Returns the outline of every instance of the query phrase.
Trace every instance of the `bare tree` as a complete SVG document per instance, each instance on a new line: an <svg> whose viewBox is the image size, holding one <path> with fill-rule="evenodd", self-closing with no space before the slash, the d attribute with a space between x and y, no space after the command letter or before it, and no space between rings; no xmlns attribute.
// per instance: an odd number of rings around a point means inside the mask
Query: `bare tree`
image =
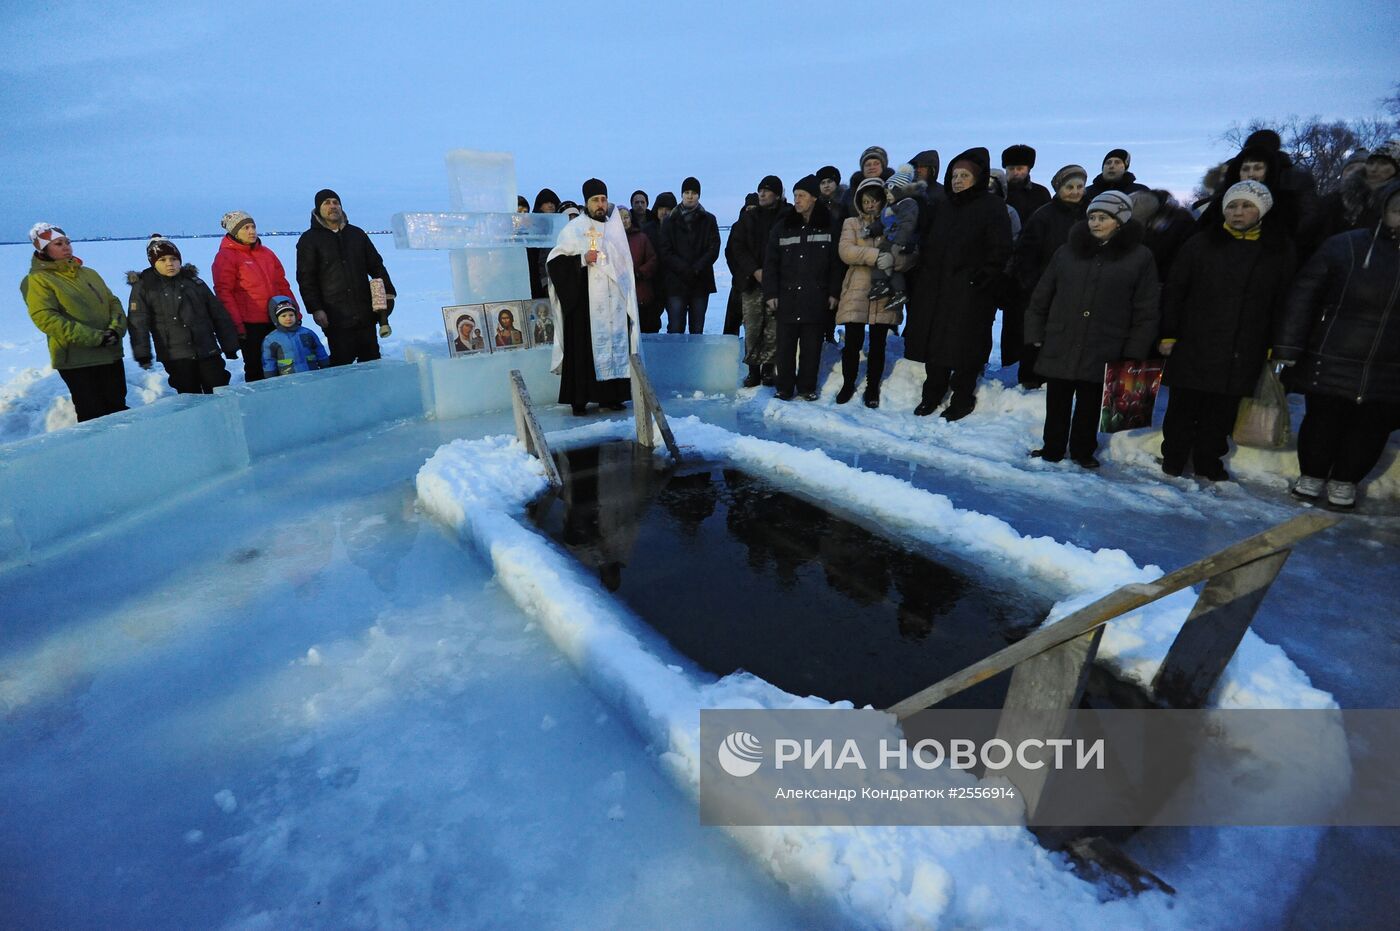
<svg viewBox="0 0 1400 931"><path fill-rule="evenodd" d="M1388 115L1362 119L1325 121L1319 116L1304 118L1294 115L1278 121L1255 119L1244 125L1236 124L1218 138L1238 150L1249 135L1260 129L1272 129L1279 134L1285 151L1299 169L1310 172L1316 180L1320 194L1325 194L1339 188L1341 168L1352 154L1360 149L1371 149L1400 134L1400 83L1396 83L1393 94L1379 102Z"/></svg>

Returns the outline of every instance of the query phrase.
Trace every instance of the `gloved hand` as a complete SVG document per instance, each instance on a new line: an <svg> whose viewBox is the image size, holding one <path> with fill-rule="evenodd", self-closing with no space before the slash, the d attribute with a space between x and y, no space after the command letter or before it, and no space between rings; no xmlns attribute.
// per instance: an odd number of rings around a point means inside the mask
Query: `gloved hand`
<svg viewBox="0 0 1400 931"><path fill-rule="evenodd" d="M120 342L120 338L114 329L109 328L103 331L101 339L100 346L107 347L116 345Z"/></svg>
<svg viewBox="0 0 1400 931"><path fill-rule="evenodd" d="M328 314L323 310L318 310L312 313L313 318L319 327L324 331L328 326Z"/></svg>
<svg viewBox="0 0 1400 931"><path fill-rule="evenodd" d="M873 221L861 229L860 233L863 238L878 238L882 235L883 231L882 225L877 221Z"/></svg>
<svg viewBox="0 0 1400 931"><path fill-rule="evenodd" d="M143 359L141 360L137 360L141 369L149 371L153 368L153 363L151 359Z"/></svg>
<svg viewBox="0 0 1400 931"><path fill-rule="evenodd" d="M882 251L878 254L875 265L877 269L888 271L892 270L894 263L894 257L892 253L887 251Z"/></svg>

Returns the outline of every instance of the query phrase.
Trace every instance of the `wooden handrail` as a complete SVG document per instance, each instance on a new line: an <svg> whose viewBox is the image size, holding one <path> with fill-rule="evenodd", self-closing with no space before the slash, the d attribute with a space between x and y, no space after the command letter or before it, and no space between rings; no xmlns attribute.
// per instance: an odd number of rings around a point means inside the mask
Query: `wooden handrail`
<svg viewBox="0 0 1400 931"><path fill-rule="evenodd" d="M1134 583L1122 587L1050 625L891 706L888 710L901 719L925 709L1014 666L1083 634L1115 618L1175 592L1290 547L1302 539L1335 525L1341 518L1327 514L1309 511L1148 583Z"/></svg>

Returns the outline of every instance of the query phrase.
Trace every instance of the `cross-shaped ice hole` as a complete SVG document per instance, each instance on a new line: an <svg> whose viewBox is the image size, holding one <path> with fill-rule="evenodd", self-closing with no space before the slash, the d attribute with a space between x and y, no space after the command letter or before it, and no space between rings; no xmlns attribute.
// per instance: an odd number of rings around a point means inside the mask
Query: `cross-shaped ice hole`
<svg viewBox="0 0 1400 931"><path fill-rule="evenodd" d="M528 299L531 295L526 247L553 248L568 218L561 214L518 213L514 159L511 153L459 149L448 152L445 160L449 179L451 212L395 213L392 220L396 248L449 250L455 302L461 304Z"/></svg>

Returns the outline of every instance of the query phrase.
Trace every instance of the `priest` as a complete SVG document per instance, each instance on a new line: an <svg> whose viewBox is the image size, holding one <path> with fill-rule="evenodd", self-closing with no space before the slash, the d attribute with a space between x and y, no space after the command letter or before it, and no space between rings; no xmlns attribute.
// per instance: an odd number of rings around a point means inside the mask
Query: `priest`
<svg viewBox="0 0 1400 931"><path fill-rule="evenodd" d="M563 335L553 343L552 370L561 376L559 402L571 405L574 415L583 416L590 402L612 410L623 410L630 395L630 353L639 352L640 325L630 249L622 221L608 200L606 186L599 179L591 179L582 186L586 210L567 224L547 259L551 303Z"/></svg>

